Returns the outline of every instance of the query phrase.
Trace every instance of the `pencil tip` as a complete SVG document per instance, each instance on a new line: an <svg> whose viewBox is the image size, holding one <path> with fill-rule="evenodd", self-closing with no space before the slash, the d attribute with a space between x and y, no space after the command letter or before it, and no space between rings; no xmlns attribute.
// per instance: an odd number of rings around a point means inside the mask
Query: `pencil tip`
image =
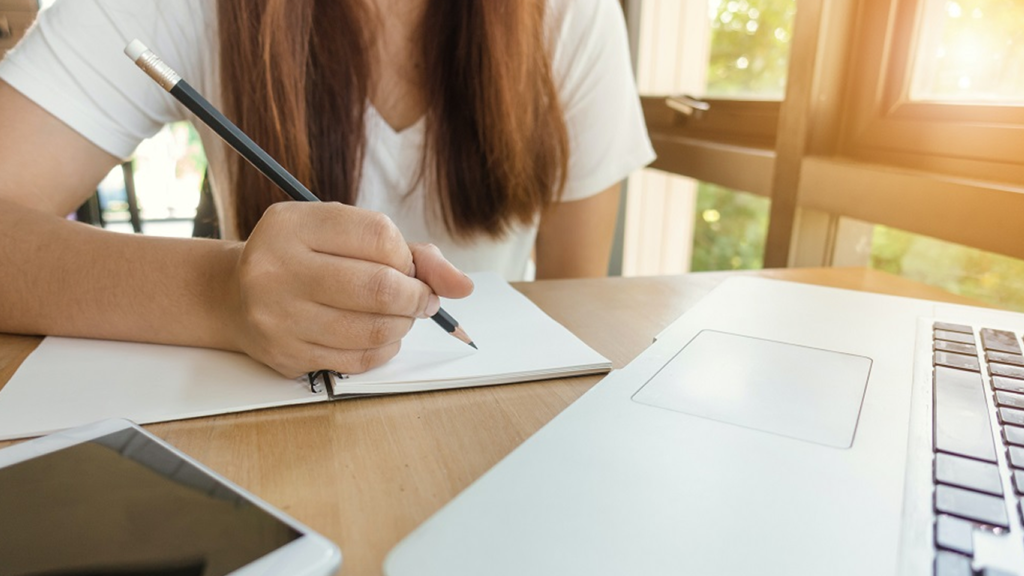
<svg viewBox="0 0 1024 576"><path fill-rule="evenodd" d="M460 327L456 327L454 331L450 333L452 336L474 348L475 349L479 349L472 340L464 330Z"/></svg>

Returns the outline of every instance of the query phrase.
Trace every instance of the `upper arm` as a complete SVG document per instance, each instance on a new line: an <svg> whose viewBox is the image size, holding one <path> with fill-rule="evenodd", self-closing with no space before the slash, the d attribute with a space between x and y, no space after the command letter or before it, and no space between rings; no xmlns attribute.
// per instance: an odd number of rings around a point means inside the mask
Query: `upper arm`
<svg viewBox="0 0 1024 576"><path fill-rule="evenodd" d="M580 200L555 204L541 216L536 247L536 279L582 277L599 277L607 275L609 260L618 210L620 185L618 183L601 192Z"/></svg>
<svg viewBox="0 0 1024 576"><path fill-rule="evenodd" d="M620 182L631 172L653 160L654 153L648 138L631 67L625 24L620 5L616 0L597 0L589 3L561 0L548 3L554 8L549 16L553 43L552 65L570 141L570 152L562 201L552 206L542 214L536 247L537 278L604 276L607 271L618 211Z"/></svg>
<svg viewBox="0 0 1024 576"><path fill-rule="evenodd" d="M52 214L63 216L73 211L94 191L98 182L120 161L116 157L104 151L0 79L0 126L4 127L0 139L0 198Z"/></svg>
<svg viewBox="0 0 1024 576"><path fill-rule="evenodd" d="M212 77L208 47L216 36L212 33L214 3L197 0L167 2L156 0L79 0L60 2L43 11L27 34L0 64L0 170L3 176L0 188L1 197L63 215L74 209L118 159L130 156L140 142L158 132L164 124L185 118L184 108L134 65L122 52L129 41L138 37L201 90Z"/></svg>

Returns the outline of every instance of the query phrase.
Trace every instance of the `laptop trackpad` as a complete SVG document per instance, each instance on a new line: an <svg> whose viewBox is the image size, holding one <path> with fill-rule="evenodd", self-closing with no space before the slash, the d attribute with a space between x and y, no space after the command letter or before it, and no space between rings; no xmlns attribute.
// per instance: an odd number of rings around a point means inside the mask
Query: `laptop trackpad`
<svg viewBox="0 0 1024 576"><path fill-rule="evenodd" d="M872 361L865 357L708 330L704 330L697 335L633 396L633 400L640 403L780 435L840 448L851 447Z"/></svg>

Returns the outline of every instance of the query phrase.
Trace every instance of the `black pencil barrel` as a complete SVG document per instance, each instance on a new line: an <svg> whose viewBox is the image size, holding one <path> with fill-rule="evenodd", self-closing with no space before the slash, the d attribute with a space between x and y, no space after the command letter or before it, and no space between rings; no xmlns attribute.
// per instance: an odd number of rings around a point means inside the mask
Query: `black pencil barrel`
<svg viewBox="0 0 1024 576"><path fill-rule="evenodd" d="M184 80L180 80L169 92L195 114L264 175L297 201L320 202L317 197L213 106Z"/></svg>
<svg viewBox="0 0 1024 576"><path fill-rule="evenodd" d="M454 332L458 326L458 322L448 313L443 308L439 308L438 312L430 318L433 320L447 332L450 333Z"/></svg>

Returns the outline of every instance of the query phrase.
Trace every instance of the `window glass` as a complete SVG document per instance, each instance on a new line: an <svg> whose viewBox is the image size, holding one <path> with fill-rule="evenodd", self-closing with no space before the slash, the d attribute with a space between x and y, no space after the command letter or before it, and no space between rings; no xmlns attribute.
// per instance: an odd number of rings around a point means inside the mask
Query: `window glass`
<svg viewBox="0 0 1024 576"><path fill-rule="evenodd" d="M796 9L796 0L708 0L711 31L711 43L706 92L708 96L738 98L783 99L785 90L793 21Z"/></svg>
<svg viewBox="0 0 1024 576"><path fill-rule="evenodd" d="M1024 4L1021 0L924 0L921 31L917 39L917 51L910 97L915 100L931 100L1018 103L1024 105Z"/></svg>
<svg viewBox="0 0 1024 576"><path fill-rule="evenodd" d="M692 271L759 269L763 267L763 256L770 209L770 199L701 181L698 187L691 266Z"/></svg>
<svg viewBox="0 0 1024 576"><path fill-rule="evenodd" d="M901 230L878 225L873 232L870 263L871 267L944 289L954 293L1012 310L1024 311L1024 261L947 242Z"/></svg>

